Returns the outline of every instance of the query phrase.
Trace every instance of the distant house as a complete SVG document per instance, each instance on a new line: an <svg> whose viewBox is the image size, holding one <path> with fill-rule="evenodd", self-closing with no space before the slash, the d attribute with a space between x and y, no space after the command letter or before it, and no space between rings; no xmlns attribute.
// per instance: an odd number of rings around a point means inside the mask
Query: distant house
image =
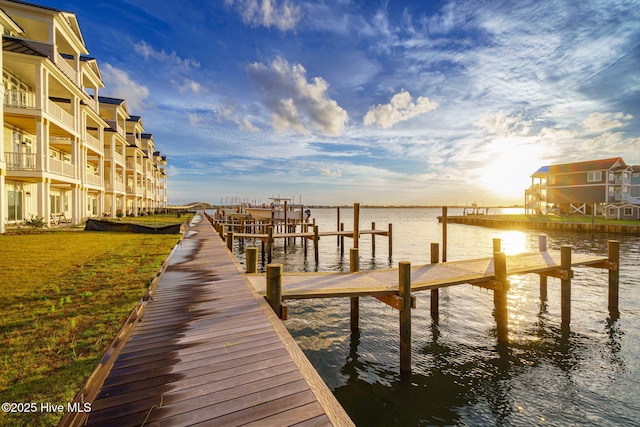
<svg viewBox="0 0 640 427"><path fill-rule="evenodd" d="M525 191L525 207L527 213L541 214L551 212L556 212L562 214L604 215L608 218L627 219L640 219L640 166L628 166L621 157L544 166L531 175L532 181L531 187Z"/></svg>

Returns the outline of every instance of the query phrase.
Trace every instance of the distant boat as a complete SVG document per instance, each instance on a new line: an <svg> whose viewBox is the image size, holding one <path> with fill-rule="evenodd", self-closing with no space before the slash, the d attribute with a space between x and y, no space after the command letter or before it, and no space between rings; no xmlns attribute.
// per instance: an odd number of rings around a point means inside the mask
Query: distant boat
<svg viewBox="0 0 640 427"><path fill-rule="evenodd" d="M303 220L305 214L308 219L310 213L309 209L303 213L301 205L295 205L287 203L292 199L276 198L271 198L272 202L270 206L256 207L248 207L244 209L257 221L269 221L272 219L279 222L288 221Z"/></svg>

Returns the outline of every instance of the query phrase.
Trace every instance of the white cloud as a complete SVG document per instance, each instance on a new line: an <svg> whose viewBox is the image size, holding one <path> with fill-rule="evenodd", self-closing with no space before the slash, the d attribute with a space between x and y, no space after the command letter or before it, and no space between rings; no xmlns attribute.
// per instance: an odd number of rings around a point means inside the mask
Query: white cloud
<svg viewBox="0 0 640 427"><path fill-rule="evenodd" d="M235 5L237 10L241 15L244 22L256 26L275 27L282 31L293 30L302 17L302 13L300 7L293 5L287 0L285 0L279 4L277 0L225 0L225 4L231 6Z"/></svg>
<svg viewBox="0 0 640 427"><path fill-rule="evenodd" d="M172 83L178 90L181 94L189 92L196 94L207 94L207 89L197 82L189 79L184 79L182 83L176 81L172 81Z"/></svg>
<svg viewBox="0 0 640 427"><path fill-rule="evenodd" d="M109 93L112 97L125 99L130 113L136 112L138 113L145 109L143 108L145 100L149 97L149 89L145 86L138 83L131 79L129 75L124 71L114 67L107 63L102 68L102 72L106 85L105 92Z"/></svg>
<svg viewBox="0 0 640 427"><path fill-rule="evenodd" d="M476 125L490 134L503 137L527 135L531 129L531 121L523 120L522 114L508 115L505 111L501 111L492 115L487 114L482 116L476 123Z"/></svg>
<svg viewBox="0 0 640 427"><path fill-rule="evenodd" d="M630 120L634 117L629 114L625 115L621 112L615 113L602 113L594 112L587 117L581 124L587 133L605 132L627 125L621 120Z"/></svg>
<svg viewBox="0 0 640 427"><path fill-rule="evenodd" d="M196 60L190 59L184 59L178 56L175 51L168 53L163 50L157 51L150 45L144 41L139 42L141 43L134 44L134 50L138 53L143 56L145 60L152 59L165 63L178 66L187 69L200 67L200 63Z"/></svg>
<svg viewBox="0 0 640 427"><path fill-rule="evenodd" d="M408 120L414 117L436 109L438 105L437 103L430 101L428 97L418 97L416 103L413 102L413 98L408 91L403 90L392 97L389 104L380 104L375 107L371 107L365 116L363 121L365 126L376 125L384 129L390 128L400 122Z"/></svg>
<svg viewBox="0 0 640 427"><path fill-rule="evenodd" d="M310 128L316 129L329 136L336 136L342 134L348 117L346 111L327 95L328 85L325 80L319 77L312 78L311 82L307 81L305 68L299 64L290 65L285 59L278 57L269 64L254 63L249 65L247 69L249 76L263 92L265 105L273 113L273 126L278 131L285 131L290 130L298 133L307 134L311 132Z"/></svg>

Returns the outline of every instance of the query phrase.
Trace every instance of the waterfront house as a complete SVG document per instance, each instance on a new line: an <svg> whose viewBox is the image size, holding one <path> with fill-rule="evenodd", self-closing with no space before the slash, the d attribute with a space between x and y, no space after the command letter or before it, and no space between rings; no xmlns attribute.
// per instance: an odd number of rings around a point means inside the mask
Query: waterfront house
<svg viewBox="0 0 640 427"><path fill-rule="evenodd" d="M42 218L48 226L62 220L77 224L89 217L115 216L118 211L128 210L134 215L166 207L166 179L159 179L156 171L165 170L167 158L155 154L155 146L150 147L151 155L145 154L142 139L142 120L128 115L124 101L100 96L99 91L105 87L97 61L89 55L75 14L22 1L0 0L0 25L3 31L2 72L3 101L1 118L3 131L0 140L0 232L4 232L7 225L18 224L33 217ZM132 142L135 149L133 171L127 171L127 162ZM141 165L145 156L150 159L146 167L136 168L137 160ZM155 183L147 193L140 190L147 182ZM132 181L131 194L125 185L130 176ZM129 126L133 126L133 143L128 136Z"/></svg>
<svg viewBox="0 0 640 427"><path fill-rule="evenodd" d="M525 191L525 204L526 212L537 214L552 212L563 214L603 215L608 218L627 219L640 219L640 200L637 196L637 192L640 188L639 167L627 165L621 157L544 166L531 175L532 181L531 187Z"/></svg>

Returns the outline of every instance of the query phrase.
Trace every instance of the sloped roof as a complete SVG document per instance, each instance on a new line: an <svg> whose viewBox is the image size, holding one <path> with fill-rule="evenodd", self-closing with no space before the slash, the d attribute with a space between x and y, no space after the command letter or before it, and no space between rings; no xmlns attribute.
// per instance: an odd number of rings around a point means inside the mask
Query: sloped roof
<svg viewBox="0 0 640 427"><path fill-rule="evenodd" d="M2 46L3 51L13 52L23 54L52 58L53 56L53 45L50 44L37 42L3 35L2 41L3 48Z"/></svg>
<svg viewBox="0 0 640 427"><path fill-rule="evenodd" d="M620 166L626 166L626 165L621 157L612 158L571 163L542 166L533 174L530 176L535 177L541 177L558 174L582 172L604 170L608 170Z"/></svg>
<svg viewBox="0 0 640 427"><path fill-rule="evenodd" d="M102 103L114 105L120 105L124 103L126 101L123 99L109 97L99 96L98 99L100 103Z"/></svg>

